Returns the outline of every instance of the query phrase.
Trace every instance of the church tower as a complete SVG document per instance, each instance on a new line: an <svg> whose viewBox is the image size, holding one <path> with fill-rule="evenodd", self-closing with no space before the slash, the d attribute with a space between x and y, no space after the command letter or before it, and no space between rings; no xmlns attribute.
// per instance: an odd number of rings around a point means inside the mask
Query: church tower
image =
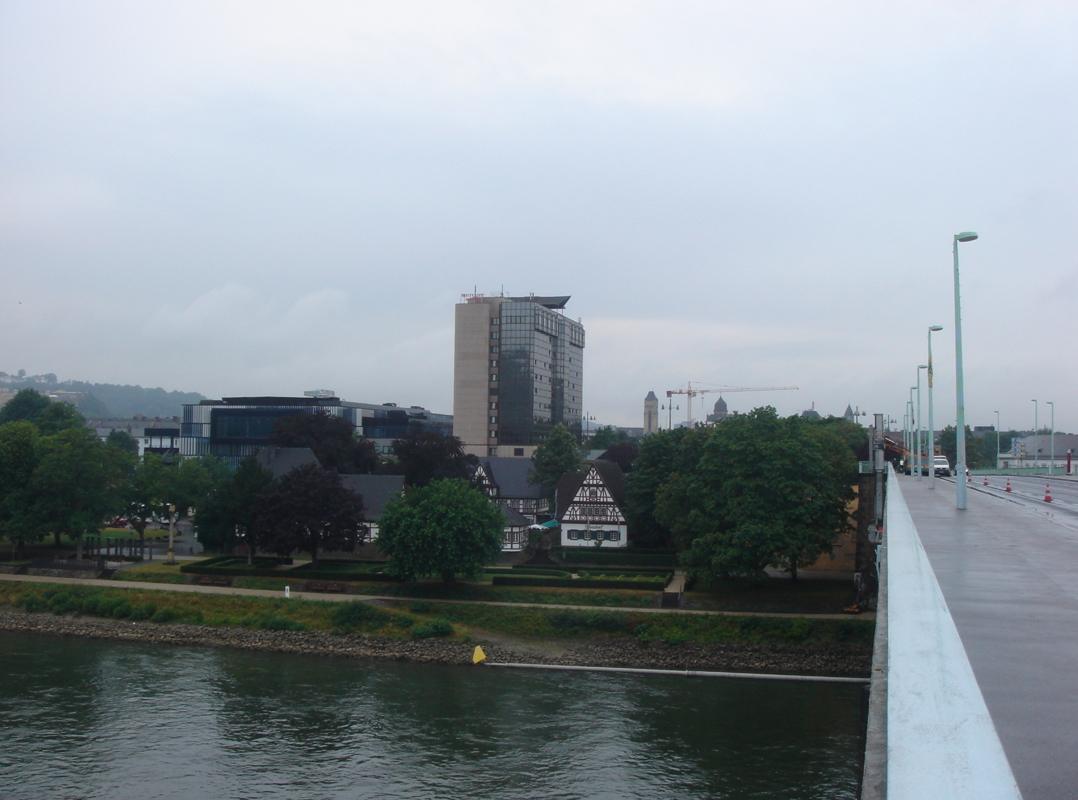
<svg viewBox="0 0 1078 800"><path fill-rule="evenodd" d="M658 399L653 390L650 390L644 400L644 418L643 431L645 435L657 432L659 428L658 409Z"/></svg>

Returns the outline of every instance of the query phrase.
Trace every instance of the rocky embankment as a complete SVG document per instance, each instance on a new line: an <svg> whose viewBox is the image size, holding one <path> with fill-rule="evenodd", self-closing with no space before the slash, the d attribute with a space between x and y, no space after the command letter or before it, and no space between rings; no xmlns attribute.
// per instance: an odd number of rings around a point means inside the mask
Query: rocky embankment
<svg viewBox="0 0 1078 800"><path fill-rule="evenodd" d="M165 624L24 612L12 609L0 609L0 630L191 646L223 646L243 649L355 658L385 658L429 663L470 664L474 645L482 644L491 662L538 663L586 666L608 666L681 670L700 670L867 677L871 661L871 648L852 645L823 649L771 644L668 645L642 642L626 637L560 642L556 654L522 641L519 648L504 642L488 642L479 638L470 642L451 639L402 639L311 631L297 632L269 631L182 624Z"/></svg>

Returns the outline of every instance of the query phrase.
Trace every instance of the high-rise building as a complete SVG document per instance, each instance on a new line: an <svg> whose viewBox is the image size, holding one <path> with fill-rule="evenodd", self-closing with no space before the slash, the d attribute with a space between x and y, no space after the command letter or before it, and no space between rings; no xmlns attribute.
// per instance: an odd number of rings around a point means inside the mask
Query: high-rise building
<svg viewBox="0 0 1078 800"><path fill-rule="evenodd" d="M645 398L644 405L644 417L643 432L645 435L657 432L659 429L658 410L658 399L653 390L650 390Z"/></svg>
<svg viewBox="0 0 1078 800"><path fill-rule="evenodd" d="M454 408L453 434L463 442L465 452L479 456L530 456L555 424L563 424L578 434L581 420L584 334L583 325L566 317L563 312L570 297L510 297L467 294L455 309Z"/></svg>

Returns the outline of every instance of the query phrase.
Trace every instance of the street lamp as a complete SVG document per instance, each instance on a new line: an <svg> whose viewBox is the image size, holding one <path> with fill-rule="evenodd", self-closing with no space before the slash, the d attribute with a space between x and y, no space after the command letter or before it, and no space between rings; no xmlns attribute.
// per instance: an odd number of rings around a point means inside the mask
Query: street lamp
<svg viewBox="0 0 1078 800"><path fill-rule="evenodd" d="M920 364L917 369L917 415L918 419L917 430L917 448L919 453L920 463L922 470L926 467L925 460L926 457L922 449L924 440L923 433L924 424L921 409L921 370L928 370L928 364ZM917 478L921 476L920 470Z"/></svg>
<svg viewBox="0 0 1078 800"><path fill-rule="evenodd" d="M1054 462L1054 401L1046 401L1047 405L1051 406L1050 449L1050 460L1048 472L1050 476L1053 474Z"/></svg>
<svg viewBox="0 0 1078 800"><path fill-rule="evenodd" d="M931 325L928 329L927 339L928 343L928 369L927 373L928 393L929 424L928 445L930 463L929 468L930 488L934 490L935 466L934 414L933 409L933 368L932 363L931 333L944 330L942 325Z"/></svg>
<svg viewBox="0 0 1078 800"><path fill-rule="evenodd" d="M170 502L167 507L169 515L168 546L166 564L175 564L174 545L174 540L176 516L176 506Z"/></svg>
<svg viewBox="0 0 1078 800"><path fill-rule="evenodd" d="M906 451L906 456L904 466L908 466L910 462L909 433L909 425L910 419L908 401L905 405L905 411L903 419L903 441Z"/></svg>
<svg viewBox="0 0 1078 800"><path fill-rule="evenodd" d="M998 470L1000 461L1000 437L1001 433L1000 424L1000 413L998 409L994 412L997 419L996 432L997 430L997 451L996 460L994 467Z"/></svg>
<svg viewBox="0 0 1078 800"><path fill-rule="evenodd" d="M956 508L962 510L967 508L967 490L965 478L966 462L964 393L961 327L961 313L958 244L975 241L979 237L976 232L967 231L954 234L953 239L954 304L955 316L956 397L956 469L958 476L955 482L956 488Z"/></svg>
<svg viewBox="0 0 1078 800"><path fill-rule="evenodd" d="M911 461L911 475L919 479L920 475L918 459L918 454L919 448L916 441L916 432L919 422L918 415L915 411L914 398L914 392L918 390L918 386L911 386L909 402L910 410L910 440L912 460Z"/></svg>

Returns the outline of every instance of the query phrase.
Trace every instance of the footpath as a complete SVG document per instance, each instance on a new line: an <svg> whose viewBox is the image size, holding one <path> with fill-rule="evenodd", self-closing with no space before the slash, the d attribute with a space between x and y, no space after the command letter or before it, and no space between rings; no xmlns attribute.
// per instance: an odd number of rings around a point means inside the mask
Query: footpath
<svg viewBox="0 0 1078 800"><path fill-rule="evenodd" d="M1006 497L980 491L969 491L966 511L955 509L953 486L944 483L930 491L928 482L903 478L901 488L1006 753L1025 800L1050 800L1078 796L1078 759L1073 757L1078 741L1078 541L1078 531L1028 505L1009 501Z"/></svg>
<svg viewBox="0 0 1078 800"><path fill-rule="evenodd" d="M525 608L623 612L628 613L784 618L805 618L825 620L874 620L874 613L867 612L856 615L840 614L816 614L680 609L671 608L606 606L449 599L421 597L290 591L289 598L316 601L341 602L423 602ZM155 583L151 582L24 575L0 574L0 580L16 582L60 584L201 594L208 594L274 598L282 598L283 592L279 590L249 589L186 584Z"/></svg>

